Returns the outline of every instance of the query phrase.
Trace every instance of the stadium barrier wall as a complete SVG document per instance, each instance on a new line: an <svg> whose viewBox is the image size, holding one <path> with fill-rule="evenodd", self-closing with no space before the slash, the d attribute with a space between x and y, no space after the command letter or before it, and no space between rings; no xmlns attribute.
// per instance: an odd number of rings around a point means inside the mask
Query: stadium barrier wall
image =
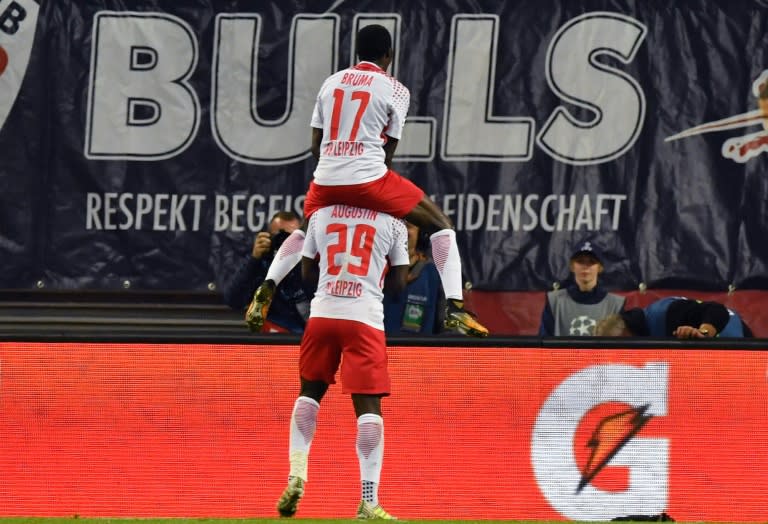
<svg viewBox="0 0 768 524"><path fill-rule="evenodd" d="M671 342L665 347L610 347L610 341L583 346L563 338L550 347L457 346L464 338L433 347L396 345L389 350L394 393L384 401L386 448L380 498L391 512L403 518L603 520L623 515L669 513L678 521L765 521L768 486L768 456L763 452L768 436L768 351L758 346L726 345L694 348ZM3 473L0 508L2 516L271 517L287 476L287 427L297 388L297 345L177 343L16 341L0 343L0 469ZM354 446L356 426L349 398L335 385L323 402L311 455L307 493L300 507L299 517L352 517L359 499L358 469Z"/></svg>
<svg viewBox="0 0 768 524"><path fill-rule="evenodd" d="M521 291L511 292L472 290L465 298L486 326L495 334L528 336L537 335L545 302L546 291ZM768 338L768 310L765 306L768 301L768 292L759 290L738 290L732 293L701 290L667 289L653 289L644 291L610 290L615 293L626 297L626 308L644 307L659 299L672 296L682 296L705 301L716 301L737 312L748 324L756 337Z"/></svg>

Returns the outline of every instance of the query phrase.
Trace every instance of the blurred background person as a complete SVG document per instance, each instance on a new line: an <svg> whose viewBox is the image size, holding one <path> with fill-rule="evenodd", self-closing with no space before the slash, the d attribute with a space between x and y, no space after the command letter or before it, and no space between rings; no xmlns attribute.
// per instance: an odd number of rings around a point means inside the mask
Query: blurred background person
<svg viewBox="0 0 768 524"><path fill-rule="evenodd" d="M644 308L633 308L618 314L610 315L598 322L594 335L619 337L626 336L675 337L681 339L724 337L740 338L753 336L750 328L736 312L717 302L696 300L683 297L668 297L653 302Z"/></svg>
<svg viewBox="0 0 768 524"><path fill-rule="evenodd" d="M225 303L233 309L244 311L250 303L255 291L264 280L275 253L285 239L302 224L297 213L289 211L279 211L271 218L267 231L258 232L254 240L251 251L245 258L233 277L225 285L222 292ZM290 272L277 291L262 332L303 333L309 313L309 305L311 297L304 288L301 276L301 268L299 264Z"/></svg>
<svg viewBox="0 0 768 524"><path fill-rule="evenodd" d="M578 244L570 259L569 268L572 274L572 280L567 281L566 287L548 292L540 323L539 336L591 336L598 321L612 314L617 314L623 310L626 298L606 291L599 281L599 275L603 272L604 268L598 248L589 240Z"/></svg>
<svg viewBox="0 0 768 524"><path fill-rule="evenodd" d="M440 334L444 329L445 298L436 266L428 254L430 248L429 236L423 233L417 226L407 222L408 236L408 251L410 260L406 289L398 295L384 295L384 325L387 334Z"/></svg>

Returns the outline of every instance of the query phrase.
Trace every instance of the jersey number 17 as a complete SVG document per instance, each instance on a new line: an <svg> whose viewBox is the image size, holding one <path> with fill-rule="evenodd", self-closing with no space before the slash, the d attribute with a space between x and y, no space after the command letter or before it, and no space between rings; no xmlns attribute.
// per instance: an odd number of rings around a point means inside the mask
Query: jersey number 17
<svg viewBox="0 0 768 524"><path fill-rule="evenodd" d="M358 106L349 138L346 140L351 142L356 140L357 134L362 117L371 98L371 92L358 90L351 92L351 101L358 101ZM338 140L338 130L344 103L346 91L341 89L334 89L333 93L334 101L333 110L331 119L330 138L333 141Z"/></svg>

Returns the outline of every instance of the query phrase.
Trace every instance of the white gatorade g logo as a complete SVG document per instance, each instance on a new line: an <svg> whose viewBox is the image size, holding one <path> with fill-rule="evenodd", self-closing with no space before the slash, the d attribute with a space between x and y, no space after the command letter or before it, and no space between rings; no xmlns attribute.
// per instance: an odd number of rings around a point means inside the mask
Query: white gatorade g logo
<svg viewBox="0 0 768 524"><path fill-rule="evenodd" d="M0 0L0 128L1 130L15 101L25 75L33 44L37 23L39 8L38 4L32 0Z"/></svg>
<svg viewBox="0 0 768 524"><path fill-rule="evenodd" d="M666 509L669 495L669 441L663 438L651 438L641 433L642 426L650 417L667 416L668 364L664 362L648 362L640 367L616 363L591 366L571 374L553 390L540 409L532 434L531 459L536 481L543 495L555 510L568 519L577 520L604 521L620 515L657 514ZM575 454L576 433L582 418L593 409L606 403L626 404L629 409L603 420L594 433L589 445L594 452L585 468L580 467ZM593 484L591 480L602 468L615 466L629 468L629 482L626 488L616 491L605 489ZM610 431L600 431L605 422L614 426Z"/></svg>

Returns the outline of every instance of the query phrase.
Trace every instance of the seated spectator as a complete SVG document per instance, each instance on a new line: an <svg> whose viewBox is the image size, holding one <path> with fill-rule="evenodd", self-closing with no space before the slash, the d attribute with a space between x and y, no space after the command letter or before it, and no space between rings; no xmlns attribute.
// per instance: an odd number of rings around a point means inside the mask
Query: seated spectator
<svg viewBox="0 0 768 524"><path fill-rule="evenodd" d="M408 249L410 260L406 290L397 296L384 295L384 326L387 334L434 334L443 332L445 300L438 272L434 263L426 253L429 248L429 237L421 233L417 226L407 223L408 235Z"/></svg>
<svg viewBox="0 0 768 524"><path fill-rule="evenodd" d="M548 292L539 330L541 336L592 336L598 320L622 311L626 298L606 291L597 279L604 269L601 257L595 245L590 240L580 244L571 256L569 267L574 281L564 288Z"/></svg>
<svg viewBox="0 0 768 524"><path fill-rule="evenodd" d="M716 302L695 300L683 297L668 297L655 301L644 308L634 308L615 315L610 315L599 322L595 330L596 336L634 336L673 337L681 339L723 337L753 337L750 329L737 313Z"/></svg>
<svg viewBox="0 0 768 524"><path fill-rule="evenodd" d="M249 305L256 289L264 280L275 252L291 232L300 227L301 221L295 213L288 211L280 211L273 216L266 231L259 232L256 236L251 250L233 277L223 288L224 301L231 308L244 311ZM267 332L303 333L309 311L310 298L304 290L301 275L301 268L298 264L288 275L277 290L262 331Z"/></svg>

